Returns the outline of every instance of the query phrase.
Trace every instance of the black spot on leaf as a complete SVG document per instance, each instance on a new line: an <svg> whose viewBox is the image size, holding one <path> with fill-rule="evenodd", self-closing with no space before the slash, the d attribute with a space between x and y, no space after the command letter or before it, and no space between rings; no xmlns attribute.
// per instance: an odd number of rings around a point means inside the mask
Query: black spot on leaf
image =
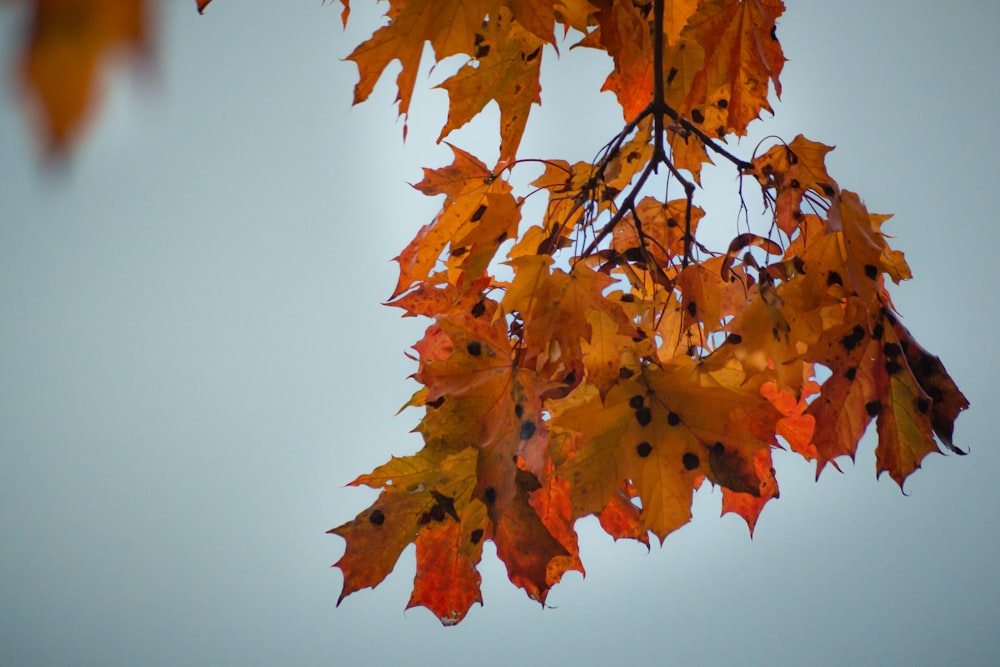
<svg viewBox="0 0 1000 667"><path fill-rule="evenodd" d="M488 207L484 204L480 204L474 212L470 218L471 222L478 222L482 218L486 211Z"/></svg>
<svg viewBox="0 0 1000 667"><path fill-rule="evenodd" d="M726 342L734 345L742 343L742 337L738 334L732 333L727 335Z"/></svg>
<svg viewBox="0 0 1000 667"><path fill-rule="evenodd" d="M441 505L437 504L431 508L430 513L430 518L437 522L443 521L445 517L445 512Z"/></svg>
<svg viewBox="0 0 1000 667"><path fill-rule="evenodd" d="M678 73L677 67L672 67L668 73L666 79L666 85L670 85Z"/></svg>
<svg viewBox="0 0 1000 667"><path fill-rule="evenodd" d="M702 112L698 109L693 109L691 112L691 118L695 123L700 124L704 122L704 116Z"/></svg>
<svg viewBox="0 0 1000 667"><path fill-rule="evenodd" d="M652 447L649 442L644 441L636 445L636 451L639 456L643 458L648 457L652 451Z"/></svg>
<svg viewBox="0 0 1000 667"><path fill-rule="evenodd" d="M898 344L892 343L886 343L883 347L883 352L886 357L890 359L893 359L897 357L902 353L902 349Z"/></svg>
<svg viewBox="0 0 1000 667"><path fill-rule="evenodd" d="M857 372L857 368L852 366L845 371L844 375L848 380L852 381L855 379Z"/></svg>
<svg viewBox="0 0 1000 667"><path fill-rule="evenodd" d="M636 301L636 298L634 294L629 293L627 294L623 294L620 301L624 302L631 303Z"/></svg>
<svg viewBox="0 0 1000 667"><path fill-rule="evenodd" d="M676 426L680 424L681 420L680 416L677 413L670 411L667 417L667 421L668 425L672 426Z"/></svg>
<svg viewBox="0 0 1000 667"><path fill-rule="evenodd" d="M644 397L641 395L635 395L629 398L629 406L633 409L637 409L641 408L644 404Z"/></svg>
<svg viewBox="0 0 1000 667"><path fill-rule="evenodd" d="M467 351L470 355L475 356L480 356L482 349L481 343L478 341L470 341L467 345Z"/></svg>
<svg viewBox="0 0 1000 667"><path fill-rule="evenodd" d="M728 100L724 98L720 99L716 102L716 103L718 107L723 109L727 108L728 104Z"/></svg>
<svg viewBox="0 0 1000 667"><path fill-rule="evenodd" d="M636 419L640 426L645 427L651 422L652 418L651 410L647 407L641 407L635 410L635 415Z"/></svg>
<svg viewBox="0 0 1000 667"><path fill-rule="evenodd" d="M922 397L918 397L915 401L915 406L918 411L922 414L926 414L930 408L930 404L928 400Z"/></svg>
<svg viewBox="0 0 1000 667"><path fill-rule="evenodd" d="M874 328L872 334L872 338L875 340L881 340L883 336L884 332L883 324L879 323Z"/></svg>
<svg viewBox="0 0 1000 667"><path fill-rule="evenodd" d="M879 272L876 266L870 264L866 264L864 268L864 272L869 279L874 280L877 278Z"/></svg>
<svg viewBox="0 0 1000 667"><path fill-rule="evenodd" d="M536 424L532 421L522 421L520 429L520 440L527 440L532 437L536 430Z"/></svg>
<svg viewBox="0 0 1000 667"><path fill-rule="evenodd" d="M691 316L694 317L697 315L697 306L695 301L691 301L687 304L686 309Z"/></svg>
<svg viewBox="0 0 1000 667"><path fill-rule="evenodd" d="M497 493L494 487L490 486L485 489L484 494L484 498L486 503L492 505L496 501Z"/></svg>
<svg viewBox="0 0 1000 667"><path fill-rule="evenodd" d="M481 298L472 308L471 313L474 317L478 318L482 316L485 312L486 307L484 302Z"/></svg>
<svg viewBox="0 0 1000 667"><path fill-rule="evenodd" d="M634 371L626 367L619 367L619 379L629 379L634 375Z"/></svg>
<svg viewBox="0 0 1000 667"><path fill-rule="evenodd" d="M483 536L484 532L482 528L478 528L473 530L470 536L470 542L473 544L478 544L481 540Z"/></svg>
<svg viewBox="0 0 1000 667"><path fill-rule="evenodd" d="M715 442L712 446L710 451L715 454L721 454L725 452L725 446L720 442Z"/></svg>
<svg viewBox="0 0 1000 667"><path fill-rule="evenodd" d="M690 452L686 452L682 458L682 462L684 466L687 470L694 470L699 467L700 463L699 457L695 454Z"/></svg>
<svg viewBox="0 0 1000 667"><path fill-rule="evenodd" d="M523 415L524 409L522 404L518 403L514 406L514 411L517 418L521 418Z"/></svg>
<svg viewBox="0 0 1000 667"><path fill-rule="evenodd" d="M841 277L838 272L834 271L829 271L826 279L827 286L831 286L836 285L843 286L843 282Z"/></svg>
<svg viewBox="0 0 1000 667"><path fill-rule="evenodd" d="M867 414L871 417L875 417L881 413L882 407L881 403L877 400L866 403L865 408Z"/></svg>
<svg viewBox="0 0 1000 667"><path fill-rule="evenodd" d="M441 510L441 515L439 519L437 513L432 510L432 516L438 521L442 521L445 514L450 516L456 521L460 521L454 506L454 499L432 489L431 494L436 502L435 508Z"/></svg>
<svg viewBox="0 0 1000 667"><path fill-rule="evenodd" d="M369 522L377 526L381 526L385 522L385 517L384 512L380 509L374 509L369 516Z"/></svg>
<svg viewBox="0 0 1000 667"><path fill-rule="evenodd" d="M434 408L438 408L443 404L445 400L445 396L441 396L436 399L432 401L429 401L425 404L429 407Z"/></svg>
<svg viewBox="0 0 1000 667"><path fill-rule="evenodd" d="M843 337L840 342L843 347L849 352L853 350L864 338L865 334L864 330L860 325L856 325L852 330L851 333Z"/></svg>

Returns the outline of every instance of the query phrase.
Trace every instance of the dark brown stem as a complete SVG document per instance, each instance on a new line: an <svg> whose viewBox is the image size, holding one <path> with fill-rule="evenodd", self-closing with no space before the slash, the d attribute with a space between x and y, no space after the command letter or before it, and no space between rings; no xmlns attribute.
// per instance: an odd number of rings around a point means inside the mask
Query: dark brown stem
<svg viewBox="0 0 1000 667"><path fill-rule="evenodd" d="M633 208L635 203L636 198L642 189L646 181L655 170L656 161L650 161L645 167L638 180L629 192L617 211L612 217L607 224L604 225L592 241L579 256L579 259L583 259L589 256L595 251L597 247L614 229L627 212Z"/></svg>
<svg viewBox="0 0 1000 667"><path fill-rule="evenodd" d="M654 153L651 161L655 165L661 160L666 160L663 138L664 134L663 111L665 104L663 64L663 40L664 0L654 0L653 42L654 94L653 102L654 114Z"/></svg>

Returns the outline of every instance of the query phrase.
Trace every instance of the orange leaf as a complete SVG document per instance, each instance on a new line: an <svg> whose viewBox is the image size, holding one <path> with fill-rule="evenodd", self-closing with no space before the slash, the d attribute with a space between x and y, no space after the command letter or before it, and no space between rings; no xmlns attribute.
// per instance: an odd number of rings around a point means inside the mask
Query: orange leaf
<svg viewBox="0 0 1000 667"><path fill-rule="evenodd" d="M735 491L725 487L722 488L722 514L734 513L744 518L752 536L758 519L763 509L764 505L772 499L779 497L779 491L772 462L771 453L769 449L762 449L757 451L754 457L754 463L757 475L761 481L759 495Z"/></svg>
<svg viewBox="0 0 1000 667"><path fill-rule="evenodd" d="M101 83L101 71L112 54L122 50L132 56L145 54L150 42L150 23L145 0L34 0L26 53L21 56L20 73L28 92L35 98L39 129L44 136L46 150L51 154L58 154L69 148L79 135L92 108Z"/></svg>
<svg viewBox="0 0 1000 667"><path fill-rule="evenodd" d="M605 313L618 327L620 333L631 333L633 329L624 312L617 304L604 298L601 292L613 281L608 276L595 272L579 263L569 274L557 268L550 273L552 258L546 255L521 257L510 261L515 270L515 277L500 304L507 313L518 312L525 323L524 335L525 351L522 364L540 370L548 366L548 377L558 371L561 377L572 372L576 378L583 378L584 368L580 340L591 341L592 330L586 314L595 310Z"/></svg>
<svg viewBox="0 0 1000 667"><path fill-rule="evenodd" d="M773 84L778 96L782 91L778 78L785 59L775 34L775 20L785 11L782 0L706 0L689 20L680 38L697 44L704 55L703 62L679 111L697 120L699 114L704 117L706 107L714 106L725 133L745 134L747 124L758 117L761 110L771 111L768 99L769 84ZM724 107L719 100L725 100Z"/></svg>
<svg viewBox="0 0 1000 667"><path fill-rule="evenodd" d="M505 239L516 234L520 213L509 184L493 175L483 163L467 152L451 145L456 160L450 166L435 170L425 169L423 180L414 187L429 196L446 195L441 211L431 224L423 226L413 240L395 259L400 265L400 276L391 298L397 297L417 282L427 279L446 246L452 247L449 263L462 272L468 271L471 281L480 278L483 270Z"/></svg>
<svg viewBox="0 0 1000 667"><path fill-rule="evenodd" d="M615 386L602 403L598 398L554 416L551 427L582 434L574 454L557 467L557 473L569 481L574 516L603 512L625 480L633 483L642 504L640 515L642 530L650 530L661 539L690 520L691 493L702 476L731 490L760 496L762 479L756 473L755 453L769 444L761 440L762 430L748 419L749 413L757 410L773 429L777 414L768 410L766 401L760 395L703 384L694 365L682 364L662 370L648 370Z"/></svg>
<svg viewBox="0 0 1000 667"><path fill-rule="evenodd" d="M451 101L448 119L439 137L439 141L456 129L464 125L474 117L491 101L496 101L500 108L500 163L506 163L514 160L533 103L540 103L540 86L538 82L542 57L542 40L512 21L508 10L501 10L487 21L476 34L476 58L439 86L447 90Z"/></svg>
<svg viewBox="0 0 1000 667"><path fill-rule="evenodd" d="M798 134L790 144L773 146L765 154L753 159L754 172L762 186L776 189L775 220L778 228L790 237L798 226L801 218L801 201L808 191L827 199L832 198L838 189L836 182L827 174L824 156L834 148L807 139Z"/></svg>
<svg viewBox="0 0 1000 667"><path fill-rule="evenodd" d="M425 42L430 42L437 60L460 54L474 55L476 51L475 35L484 17L497 4L489 0L392 0L387 11L389 23L376 31L370 38L354 49L347 59L355 62L359 68L360 79L355 88L354 103L358 104L368 98L385 68L393 61L400 60L403 69L397 77L397 100L401 117L407 115ZM349 6L344 2L345 12Z"/></svg>
<svg viewBox="0 0 1000 667"><path fill-rule="evenodd" d="M461 520L445 520L435 521L433 516L416 541L416 572L412 594L407 607L424 606L434 613L446 626L456 624L462 620L473 603L483 603L480 589L481 577L476 567L481 558L486 522L485 506L475 500L461 516Z"/></svg>

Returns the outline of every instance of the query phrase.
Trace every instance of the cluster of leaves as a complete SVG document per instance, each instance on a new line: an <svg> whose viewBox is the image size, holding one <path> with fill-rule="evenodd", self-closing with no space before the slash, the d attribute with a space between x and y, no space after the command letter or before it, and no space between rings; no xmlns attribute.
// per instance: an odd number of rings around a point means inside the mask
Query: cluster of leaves
<svg viewBox="0 0 1000 667"><path fill-rule="evenodd" d="M425 410L418 427L426 446L413 456L396 458L352 482L383 490L374 505L332 532L346 539L342 597L382 582L408 544L416 543L417 573L410 606L425 605L446 624L458 623L481 597L477 568L485 541L492 540L513 582L539 602L567 570L583 571L573 523L592 514L613 538L662 539L690 520L692 494L705 480L721 488L723 511L742 515L752 532L763 506L778 495L770 451L782 443L823 468L843 456L853 457L861 437L873 419L878 432L877 473L887 472L900 485L940 443L951 451L954 420L969 405L938 359L919 345L895 314L884 283L911 277L903 255L890 247L881 228L889 216L870 213L857 194L842 189L825 168L829 146L799 136L742 160L725 149L726 138L743 136L779 87L784 57L775 32L782 0L388 0L388 22L349 55L360 71L354 103L365 101L390 62L403 64L397 83L399 112L406 116L427 43L437 60L463 54L468 61L442 84L452 100L442 139L494 102L500 107L500 158L492 168L456 146L452 165L426 171L417 189L445 199L440 212L397 257L401 272L390 304L433 321L415 347L419 388L407 405ZM111 50L146 51L151 37L146 0L34 0L20 72L36 98L49 151L59 153L71 144L90 108L100 68ZM589 162L517 159L517 151L533 105L540 102L540 64L559 33L577 35L575 46L605 51L615 64L602 89L614 93L623 110L624 128ZM759 184L767 212L763 229L736 229L728 248L712 250L698 240L699 223L708 215L694 203L702 167L711 156L733 165L740 178ZM532 195L548 197L542 218L522 228L523 203L509 182L512 171L544 164ZM505 281L493 274L502 248L514 277ZM200 12L211 0L195 0Z"/></svg>
<svg viewBox="0 0 1000 667"><path fill-rule="evenodd" d="M477 568L485 541L492 539L512 581L539 602L567 570L583 571L573 523L592 514L613 538L662 539L690 520L692 493L706 481L721 487L723 510L743 516L751 531L764 505L779 494L770 453L781 442L822 468L854 453L870 421L878 428L877 467L901 485L939 441L951 451L954 420L968 404L938 359L920 346L895 315L884 283L911 277L903 255L890 247L881 227L889 216L870 213L857 194L840 188L823 163L831 147L798 136L742 161L723 147L766 109L784 61L774 24L785 8L780 0L389 0L388 22L349 55L361 72L354 102L365 101L388 64L400 60L397 102L406 116L426 42L438 60L463 53L469 60L442 84L452 101L442 139L493 101L500 107L500 161L492 168L456 146L452 165L426 170L416 189L445 199L439 213L397 257L401 272L390 304L433 321L415 348L419 389L407 405L425 410L417 429L426 443L416 455L393 459L352 483L382 489L377 501L353 520L330 531L346 539L342 597L383 581L408 543L416 543L417 573L409 606L424 605L448 625L459 622L481 597ZM590 163L516 158L531 106L540 101L540 63L559 32L580 36L575 46L604 50L615 64L602 89L614 92L623 109L624 127ZM711 157L731 163L741 178L759 184L768 213L764 230L737 229L728 248L712 250L696 236L706 212L693 203L702 167ZM512 170L543 163L533 187L549 200L541 219L522 227L523 202L508 181ZM492 273L502 248L514 277L506 282ZM658 174L663 195L648 194Z"/></svg>

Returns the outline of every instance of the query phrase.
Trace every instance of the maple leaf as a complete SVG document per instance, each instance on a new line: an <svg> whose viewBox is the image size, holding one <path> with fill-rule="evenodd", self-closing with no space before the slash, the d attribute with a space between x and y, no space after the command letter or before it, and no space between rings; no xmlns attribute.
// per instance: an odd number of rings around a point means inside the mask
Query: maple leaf
<svg viewBox="0 0 1000 667"><path fill-rule="evenodd" d="M552 0L504 0L504 4L511 12L514 20L528 31L543 41L548 42L554 42L554 29L556 10L556 3Z"/></svg>
<svg viewBox="0 0 1000 667"><path fill-rule="evenodd" d="M951 451L962 454L952 443L953 423L959 412L968 407L968 402L947 374L939 359L923 350L891 314L886 310L880 324L883 335L877 357L876 372L876 387L880 401L866 404L867 412L876 418L879 440L876 450L877 474L888 472L901 488L908 477L928 454L939 451L934 440L935 433Z"/></svg>
<svg viewBox="0 0 1000 667"><path fill-rule="evenodd" d="M443 536L440 532L426 529L433 523L455 522L467 528L480 518L473 530L484 531L486 527L480 502L472 498L475 476L476 450L470 447L448 456L426 449L416 455L394 459L371 473L358 478L351 484L384 488L377 501L353 520L328 532L344 537L348 545L344 555L336 564L344 573L344 586L337 604L354 591L379 584L392 570L402 550L415 540L424 558L418 569L438 556L432 547L440 544ZM473 601L479 601L477 574L472 594L460 599L447 591L437 598L426 598L427 604L453 618L463 617ZM455 550L446 544L443 554L451 554L451 575L460 567L466 570L480 560L481 544L478 538L463 554L466 562L460 565L455 562ZM438 567L427 572L418 572L418 579L431 579L435 587L446 581ZM414 595L419 604L424 604L425 596ZM444 610L439 606L446 603L453 606ZM470 530L468 542L473 543Z"/></svg>
<svg viewBox="0 0 1000 667"><path fill-rule="evenodd" d="M749 419L749 412L762 409L774 420L776 415L767 411L763 397L722 387L703 384L695 367L684 364L662 370L651 370L615 386L602 402L597 395L581 406L563 411L552 420L552 427L580 433L580 444L569 458L555 472L570 482L574 516L602 513L625 481L633 484L642 503L640 517L642 529L651 531L661 539L690 520L691 493L702 476L733 491L759 496L764 482L758 475L755 460L756 452L769 446L761 437L763 431Z"/></svg>
<svg viewBox="0 0 1000 667"><path fill-rule="evenodd" d="M644 15L643 10L629 0L602 0L590 3L599 8L594 15L601 29L591 33L578 45L599 48L608 52L614 60L614 70L606 79L601 91L613 91L621 105L626 120L633 118L652 101L653 64L652 59L653 45L648 18Z"/></svg>
<svg viewBox="0 0 1000 667"><path fill-rule="evenodd" d="M489 101L495 101L500 105L501 163L510 162L515 158L518 146L525 129L532 104L539 103L541 89L539 83L543 41L516 22L512 21L509 10L503 9L490 17L476 35L476 59L465 65L453 76L439 86L448 91L451 103L447 122L441 132L439 140L465 124L480 112ZM514 3L527 8L528 3Z"/></svg>
<svg viewBox="0 0 1000 667"><path fill-rule="evenodd" d="M133 56L141 56L147 52L150 42L150 20L145 0L34 0L25 49L20 58L19 73L27 91L34 99L38 125L48 154L57 155L69 148L78 137L95 103L101 81L101 72L114 52L123 51Z"/></svg>
<svg viewBox="0 0 1000 667"><path fill-rule="evenodd" d="M547 367L549 375L558 372L561 378L571 374L577 378L583 377L584 365L580 343L591 340L592 330L586 315L590 312L604 312L623 334L634 332L631 325L620 306L605 299L601 292L613 282L609 277L578 265L569 274L558 268L550 272L552 259L547 255L520 257L511 261L516 275L500 304L508 313L517 312L524 321L524 364L540 370Z"/></svg>
<svg viewBox="0 0 1000 667"><path fill-rule="evenodd" d="M697 44L703 54L703 61L693 79L684 102L678 110L691 116L696 123L704 123L706 109L712 108L717 117L709 127L712 134L730 133L745 134L747 124L758 117L761 110L772 111L768 99L769 85L773 85L778 96L782 92L778 78L785 59L775 33L775 20L785 11L782 0L705 0L689 20L681 38Z"/></svg>
<svg viewBox="0 0 1000 667"><path fill-rule="evenodd" d="M196 3L199 14L204 13L204 11L211 2L213 0L196 0ZM344 0L345 10L348 3Z"/></svg>
<svg viewBox="0 0 1000 667"><path fill-rule="evenodd" d="M355 87L354 104L359 103L367 99L385 68L393 61L399 60L403 69L397 77L397 98L400 116L407 117L425 42L429 42L434 50L434 56L439 60L458 54L476 55L475 35L483 19L496 3L486 0L390 0L387 15L389 23L376 31L371 37L354 49L347 59L357 63L360 78ZM344 3L346 12L349 4Z"/></svg>
<svg viewBox="0 0 1000 667"><path fill-rule="evenodd" d="M754 454L754 465L756 473L760 481L759 492L755 494L733 490L722 486L722 514L733 513L745 519L752 537L758 519L766 503L779 496L779 491L772 462L770 449L761 449Z"/></svg>
<svg viewBox="0 0 1000 667"><path fill-rule="evenodd" d="M789 144L775 146L753 160L754 172L763 187L776 189L775 218L777 226L787 235L792 235L802 215L801 208L802 199L810 192L822 197L831 198L836 194L834 181L826 171L825 156L833 147L810 141L798 134Z"/></svg>
<svg viewBox="0 0 1000 667"><path fill-rule="evenodd" d="M426 402L430 405L442 400L419 428L430 434L429 443L441 438L441 446L453 447L460 443L476 442L478 449L475 494L487 507L499 556L507 565L511 580L522 587L535 599L543 601L548 590L567 568L582 568L566 547L553 536L530 504L530 493L539 487L547 465L547 431L541 419L541 380L535 373L517 366L504 330L482 317L463 315L437 318L441 329L452 342L453 348L449 354L423 361L416 378L427 386Z"/></svg>
<svg viewBox="0 0 1000 667"><path fill-rule="evenodd" d="M446 198L440 213L432 223L421 228L416 237L395 259L400 265L400 277L391 298L399 295L415 283L427 279L446 246L451 245L450 264L474 279L479 277L503 241L510 236L516 235L517 224L520 218L517 203L511 193L511 188L504 180L498 178L481 162L469 153L451 145L455 160L451 166L436 170L425 169L424 179L413 187L430 196L445 194Z"/></svg>

